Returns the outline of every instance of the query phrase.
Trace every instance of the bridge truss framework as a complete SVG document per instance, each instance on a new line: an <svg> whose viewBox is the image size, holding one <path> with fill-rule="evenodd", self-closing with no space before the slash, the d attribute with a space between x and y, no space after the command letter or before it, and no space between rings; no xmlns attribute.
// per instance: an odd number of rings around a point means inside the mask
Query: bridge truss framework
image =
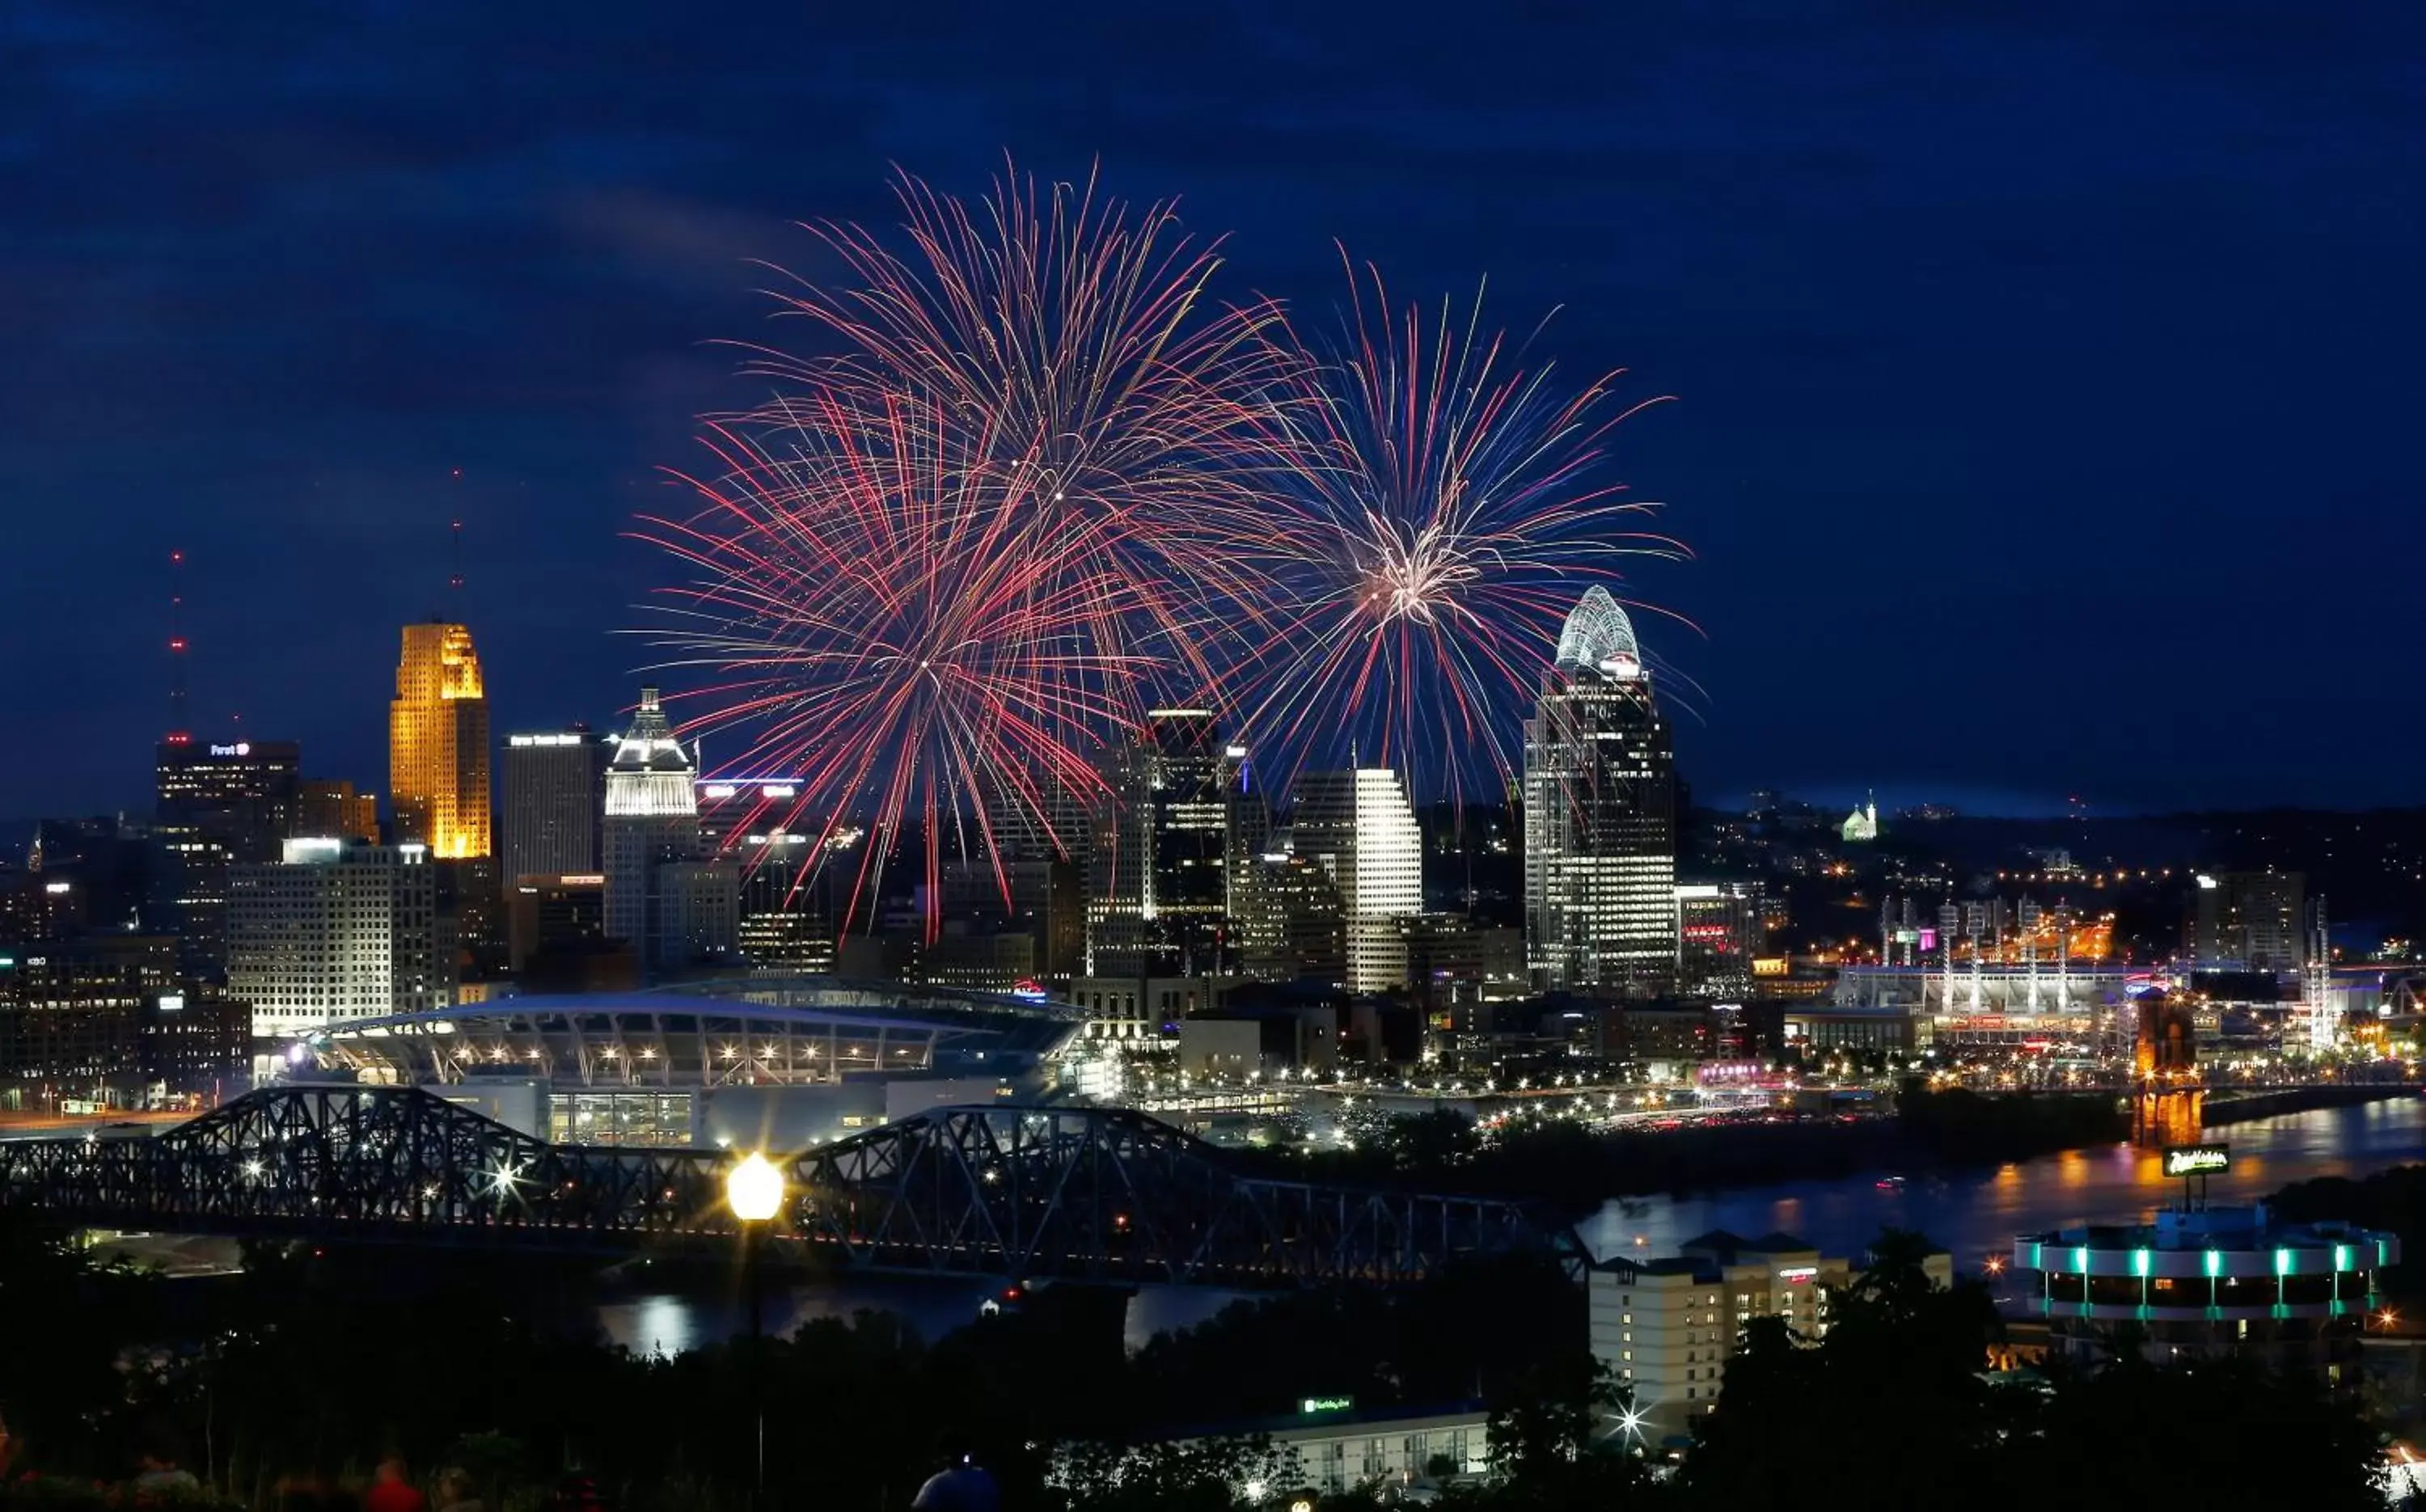
<svg viewBox="0 0 2426 1512"><path fill-rule="evenodd" d="M1386 1284L1418 1280L1459 1257L1536 1249L1581 1263L1572 1234L1539 1224L1522 1204L1484 1198L1350 1189L1245 1175L1202 1141L1139 1113L1117 1109L982 1106L942 1109L790 1158L786 1201L767 1233L777 1255L789 1248L858 1268L949 1276L1263 1287L1342 1281ZM737 1226L722 1200L726 1152L553 1146L416 1087L304 1085L262 1089L157 1136L49 1139L0 1144L0 1206L82 1227L392 1242L470 1242L607 1250L735 1238Z"/></svg>

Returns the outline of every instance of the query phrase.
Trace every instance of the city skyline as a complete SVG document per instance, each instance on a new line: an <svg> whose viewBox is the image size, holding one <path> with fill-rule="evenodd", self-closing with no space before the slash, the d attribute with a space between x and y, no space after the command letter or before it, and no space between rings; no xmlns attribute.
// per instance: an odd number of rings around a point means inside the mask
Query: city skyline
<svg viewBox="0 0 2426 1512"><path fill-rule="evenodd" d="M32 26L24 117L40 153L0 265L27 295L0 411L12 483L28 507L22 550L60 565L0 612L0 635L55 651L27 661L18 687L56 738L8 773L9 811L80 812L125 804L166 716L167 551L186 549L195 731L299 738L321 772L378 787L377 704L359 671L396 625L452 598L480 635L499 716L530 728L614 716L641 660L606 638L650 586L650 563L617 536L690 455L691 417L745 397L717 340L757 329L743 258L802 256L801 217L882 217L881 165L895 159L958 191L978 188L1006 148L1044 174L1079 177L1098 153L1115 188L1183 194L1189 225L1234 231L1237 260L1315 326L1337 304L1335 237L1388 263L1407 297L1462 293L1487 272L1495 307L1518 329L1562 302L1545 341L1569 372L1616 365L1678 402L1623 428L1617 469L1691 541L1697 564L1641 571L1643 591L1708 628L1671 654L1709 694L1678 732L1680 763L1707 794L1761 786L2088 796L2094 808L2409 800L2402 720L2321 761L2293 720L2241 726L2227 711L2242 680L2361 702L2402 675L2388 600L2342 595L2339 621L2254 643L2231 667L2191 653L2207 618L2416 545L2410 458L2386 375L2419 333L2396 248L2414 240L2416 206L2380 194L2380 165L2415 158L2421 104L2390 79L2421 18L2387 9L2303 27L2190 13L2045 16L2020 42L1992 17L1849 12L1755 43L1721 20L1549 15L1459 45L1419 23L1382 68L1318 87L1355 121L1384 92L1456 102L1348 133L1280 110L1324 50L1370 24L1350 10L1219 28L1142 89L1108 22L1075 15L1054 46L1101 82L1082 128L1003 60L1035 45L1006 23L911 40L877 18L831 18L784 70L734 64L670 17L607 6L583 56L552 62L549 118L515 115L515 87L454 103L460 61L399 20L331 18L221 54L139 7L97 28ZM2092 720L2008 740L2011 690L2052 670L2171 710L2122 743ZM1180 108L1233 121L1261 147L1253 174L1206 157L1173 123ZM348 590L300 636L293 593L343 563ZM830 150L767 169L765 145L813 124ZM402 193L377 192L389 142L420 134ZM2181 616L2144 613L2151 582L2196 585ZM155 325L166 339L140 356L100 308ZM2046 130L2008 130L2044 108L2051 71L2069 85ZM449 595L451 519L464 519L465 588ZM1779 653L1820 634L1827 666ZM163 138L155 107L199 128Z"/></svg>

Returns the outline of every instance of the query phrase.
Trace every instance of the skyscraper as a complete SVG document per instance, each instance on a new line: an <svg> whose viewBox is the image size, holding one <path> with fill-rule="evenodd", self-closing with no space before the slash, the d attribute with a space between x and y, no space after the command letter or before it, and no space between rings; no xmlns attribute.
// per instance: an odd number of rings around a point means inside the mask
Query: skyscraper
<svg viewBox="0 0 2426 1512"><path fill-rule="evenodd" d="M1299 780L1287 833L1293 855L1310 860L1331 877L1345 925L1347 986L1354 993L1379 993L1407 986L1408 950L1400 921L1423 909L1421 835L1398 774L1387 767L1308 773Z"/></svg>
<svg viewBox="0 0 2426 1512"><path fill-rule="evenodd" d="M229 993L251 1004L254 1036L279 1036L338 1020L440 1010L452 1005L455 982L452 925L438 909L437 874L422 845L376 846L342 839L309 837L285 842L280 862L234 866L227 909Z"/></svg>
<svg viewBox="0 0 2426 1512"><path fill-rule="evenodd" d="M734 867L707 858L698 809L696 757L674 737L655 686L643 687L633 724L618 744L604 778L603 872L606 877L605 921L608 937L629 942L639 955L644 976L736 958L737 876Z"/></svg>
<svg viewBox="0 0 2426 1512"><path fill-rule="evenodd" d="M398 843L424 844L434 860L451 861L488 857L493 853L488 714L480 665L468 629L463 625L434 620L404 626L391 713L391 794Z"/></svg>
<svg viewBox="0 0 2426 1512"><path fill-rule="evenodd" d="M602 863L600 835L605 773L614 747L580 723L560 731L509 734L503 751L502 871L508 884L528 877L596 874Z"/></svg>
<svg viewBox="0 0 2426 1512"><path fill-rule="evenodd" d="M1566 620L1526 734L1524 803L1526 896L1529 951L1540 984L1549 989L1609 989L1632 996L1655 995L1674 983L1678 953L1674 754L1630 620L1605 588L1589 588Z"/></svg>
<svg viewBox="0 0 2426 1512"><path fill-rule="evenodd" d="M180 937L183 968L192 973L223 967L229 866L274 861L298 821L299 799L299 746L287 741L194 742L176 738L156 747L156 790L154 834L161 863L153 880L149 927Z"/></svg>
<svg viewBox="0 0 2426 1512"><path fill-rule="evenodd" d="M1232 764L1211 711L1193 708L1154 709L1133 742L1115 748L1107 766L1113 805L1092 857L1089 914L1090 975L1214 974L1218 970L1223 922L1227 909Z"/></svg>

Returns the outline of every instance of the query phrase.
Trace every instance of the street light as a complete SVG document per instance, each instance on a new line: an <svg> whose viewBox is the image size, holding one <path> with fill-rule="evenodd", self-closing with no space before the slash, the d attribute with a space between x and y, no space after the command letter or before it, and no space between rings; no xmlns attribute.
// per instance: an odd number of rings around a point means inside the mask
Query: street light
<svg viewBox="0 0 2426 1512"><path fill-rule="evenodd" d="M761 1375L762 1338L757 1228L776 1216L784 1202L785 1183L783 1172L755 1150L726 1171L725 1202L739 1224L750 1330L748 1385L755 1429L755 1490L764 1495L764 1417Z"/></svg>
<svg viewBox="0 0 2426 1512"><path fill-rule="evenodd" d="M780 1209L785 1185L782 1171L766 1158L762 1152L752 1151L728 1170L725 1182L726 1200L735 1216L746 1225L772 1219Z"/></svg>

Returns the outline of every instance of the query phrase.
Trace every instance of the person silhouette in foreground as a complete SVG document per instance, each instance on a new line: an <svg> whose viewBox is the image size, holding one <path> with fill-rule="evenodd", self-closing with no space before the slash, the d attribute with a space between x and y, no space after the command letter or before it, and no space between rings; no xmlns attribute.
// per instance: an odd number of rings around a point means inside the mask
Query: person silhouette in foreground
<svg viewBox="0 0 2426 1512"><path fill-rule="evenodd" d="M594 1480L584 1474L575 1473L565 1477L558 1485L547 1504L548 1512L605 1512L606 1504Z"/></svg>
<svg viewBox="0 0 2426 1512"><path fill-rule="evenodd" d="M137 1458L137 1472L133 1481L133 1488L139 1492L185 1495L200 1492L200 1479L180 1465L181 1456L173 1440L164 1433L155 1430L149 1435Z"/></svg>
<svg viewBox="0 0 2426 1512"><path fill-rule="evenodd" d="M391 1456L380 1462L375 1474L373 1486L364 1498L363 1512L428 1512L428 1503L422 1493L410 1483L402 1457Z"/></svg>

